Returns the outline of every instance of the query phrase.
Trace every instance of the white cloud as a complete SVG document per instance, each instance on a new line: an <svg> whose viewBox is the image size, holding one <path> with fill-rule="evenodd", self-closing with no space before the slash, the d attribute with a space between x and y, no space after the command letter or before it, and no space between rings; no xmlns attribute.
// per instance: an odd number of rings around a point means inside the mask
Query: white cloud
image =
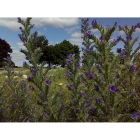
<svg viewBox="0 0 140 140"><path fill-rule="evenodd" d="M136 32L140 32L140 29L138 28L137 27Z"/></svg>
<svg viewBox="0 0 140 140"><path fill-rule="evenodd" d="M26 47L22 44L24 43L18 42L17 45L20 49L26 49Z"/></svg>
<svg viewBox="0 0 140 140"><path fill-rule="evenodd" d="M69 40L74 46L74 44L79 46L83 46L82 45L83 40L80 38L70 38Z"/></svg>
<svg viewBox="0 0 140 140"><path fill-rule="evenodd" d="M75 32L70 36L75 37L81 37L83 35L79 32Z"/></svg>
<svg viewBox="0 0 140 140"><path fill-rule="evenodd" d="M99 30L97 29L93 29L92 27L91 31L92 33L99 32Z"/></svg>
<svg viewBox="0 0 140 140"><path fill-rule="evenodd" d="M18 50L13 50L12 54L11 52L12 60L15 64L17 66L22 66L24 61L25 61L25 55Z"/></svg>
<svg viewBox="0 0 140 140"><path fill-rule="evenodd" d="M48 25L59 28L63 28L65 27L77 25L79 23L79 19L77 18L61 18L55 17L57 18L32 18L31 23L31 24L35 24L36 27L41 27L47 25ZM12 30L18 30L18 29L21 25L21 24L17 22L17 18L1 18L0 21L0 26L6 27ZM20 18L24 20L27 18Z"/></svg>
<svg viewBox="0 0 140 140"><path fill-rule="evenodd" d="M72 26L74 27L66 28L65 27L65 32L66 30L68 34L70 34L75 30L80 28L80 26Z"/></svg>

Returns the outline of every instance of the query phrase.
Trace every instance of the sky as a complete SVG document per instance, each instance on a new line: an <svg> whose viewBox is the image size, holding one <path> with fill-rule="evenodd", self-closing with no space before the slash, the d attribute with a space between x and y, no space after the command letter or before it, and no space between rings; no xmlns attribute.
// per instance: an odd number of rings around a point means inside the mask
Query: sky
<svg viewBox="0 0 140 140"><path fill-rule="evenodd" d="M49 17L51 18L46 17L42 17L36 18L38 17L33 17L31 21L31 24L35 24L34 28L30 31L33 32L37 31L39 36L42 35L46 36L48 40L50 45L55 45L56 43L60 43L64 40L67 40L74 45L74 44L79 46L80 52L82 47L84 47L82 44L83 41L81 37L82 36L81 31L81 17L79 18L75 18L77 17L72 18L68 17L69 18L65 18L53 17L55 18ZM22 66L24 61L26 61L25 56L25 55L18 50L22 49L26 49L25 48L20 40L18 36L21 32L19 28L21 26L22 28L21 24L17 22L17 17L7 18L2 17L1 19L0 17L0 38L6 41L11 47L13 51L11 54L13 62L14 62L16 66ZM119 23L117 24L122 26L126 25L130 26L135 25L140 22L140 18L94 18L90 18L89 16L89 24L91 25L92 20L96 19L97 23L98 23L105 27L113 26L115 22ZM117 27L117 29L112 36L112 39L114 39L118 36L121 36L125 38L125 35L123 31L119 32ZM119 43L111 50L115 52L116 52L116 48L123 48L124 44L123 43ZM92 29L92 33L98 37L100 37L101 36L98 30L94 29L93 31ZM134 37L138 37L140 34L140 29L137 29L134 35ZM137 47L139 42L133 47L135 48ZM21 19L27 19L21 17Z"/></svg>

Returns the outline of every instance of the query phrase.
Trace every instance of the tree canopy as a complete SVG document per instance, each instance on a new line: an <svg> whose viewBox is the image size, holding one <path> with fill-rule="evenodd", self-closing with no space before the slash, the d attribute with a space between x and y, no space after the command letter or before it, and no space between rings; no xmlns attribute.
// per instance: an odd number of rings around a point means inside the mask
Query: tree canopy
<svg viewBox="0 0 140 140"><path fill-rule="evenodd" d="M0 66L1 68L4 64L4 60L5 62L4 58L6 58L8 54L8 53L12 53L12 50L9 44L4 40L0 38Z"/></svg>

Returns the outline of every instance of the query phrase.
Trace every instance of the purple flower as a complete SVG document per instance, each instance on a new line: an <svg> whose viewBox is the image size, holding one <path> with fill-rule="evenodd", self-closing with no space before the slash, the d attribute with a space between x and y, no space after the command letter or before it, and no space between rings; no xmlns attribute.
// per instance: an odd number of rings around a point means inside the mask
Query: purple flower
<svg viewBox="0 0 140 140"><path fill-rule="evenodd" d="M33 34L35 34L35 36L39 34L38 33L37 31Z"/></svg>
<svg viewBox="0 0 140 140"><path fill-rule="evenodd" d="M68 85L68 89L70 89L70 91L73 87L73 84L69 84L71 85Z"/></svg>
<svg viewBox="0 0 140 140"><path fill-rule="evenodd" d="M82 42L82 45L85 45L85 42Z"/></svg>
<svg viewBox="0 0 140 140"><path fill-rule="evenodd" d="M31 70L31 73L34 75L36 75L37 71L35 70Z"/></svg>
<svg viewBox="0 0 140 140"><path fill-rule="evenodd" d="M117 53L121 53L121 48L117 48Z"/></svg>
<svg viewBox="0 0 140 140"><path fill-rule="evenodd" d="M127 83L127 80L122 81L125 83Z"/></svg>
<svg viewBox="0 0 140 140"><path fill-rule="evenodd" d="M139 113L135 112L131 115L131 118L135 120L136 119L138 119L139 115Z"/></svg>
<svg viewBox="0 0 140 140"><path fill-rule="evenodd" d="M132 97L136 96L136 92L132 92L131 96L134 96Z"/></svg>
<svg viewBox="0 0 140 140"><path fill-rule="evenodd" d="M117 87L115 92L120 92L120 91Z"/></svg>
<svg viewBox="0 0 140 140"><path fill-rule="evenodd" d="M99 86L96 84L94 86L96 91L97 90L98 91L99 90Z"/></svg>
<svg viewBox="0 0 140 140"><path fill-rule="evenodd" d="M128 28L126 24L125 26L126 30Z"/></svg>
<svg viewBox="0 0 140 140"><path fill-rule="evenodd" d="M20 23L21 19L21 18L19 17L17 18Z"/></svg>
<svg viewBox="0 0 140 140"><path fill-rule="evenodd" d="M125 57L126 54L124 50L122 50L120 54L121 57Z"/></svg>
<svg viewBox="0 0 140 140"><path fill-rule="evenodd" d="M24 43L27 41L23 38L21 38L21 41Z"/></svg>
<svg viewBox="0 0 140 140"><path fill-rule="evenodd" d="M34 87L30 85L29 88L30 90L34 90Z"/></svg>
<svg viewBox="0 0 140 140"><path fill-rule="evenodd" d="M102 40L100 41L104 40L102 36L98 39Z"/></svg>
<svg viewBox="0 0 140 140"><path fill-rule="evenodd" d="M28 76L30 77L27 77L28 82L29 82L33 80L32 77Z"/></svg>
<svg viewBox="0 0 140 140"><path fill-rule="evenodd" d="M92 22L92 26L96 26L97 24L96 20L93 20Z"/></svg>
<svg viewBox="0 0 140 140"><path fill-rule="evenodd" d="M22 30L22 27L19 27L20 30Z"/></svg>
<svg viewBox="0 0 140 140"><path fill-rule="evenodd" d="M88 31L84 34L89 37L90 35L91 37L91 31Z"/></svg>
<svg viewBox="0 0 140 140"><path fill-rule="evenodd" d="M73 54L68 54L67 56L67 60L68 59L72 58Z"/></svg>
<svg viewBox="0 0 140 140"><path fill-rule="evenodd" d="M130 68L130 71L133 71L131 72L136 71L137 67L137 66L132 65Z"/></svg>
<svg viewBox="0 0 140 140"><path fill-rule="evenodd" d="M119 29L120 31L122 27L119 25L119 27L118 25Z"/></svg>
<svg viewBox="0 0 140 140"><path fill-rule="evenodd" d="M72 74L72 72L68 72L67 76L70 77Z"/></svg>
<svg viewBox="0 0 140 140"><path fill-rule="evenodd" d="M95 101L96 103L100 103L101 102L101 98L96 98Z"/></svg>
<svg viewBox="0 0 140 140"><path fill-rule="evenodd" d="M119 74L116 74L116 78L119 78Z"/></svg>
<svg viewBox="0 0 140 140"><path fill-rule="evenodd" d="M65 107L65 105L61 104L61 108L64 109Z"/></svg>
<svg viewBox="0 0 140 140"><path fill-rule="evenodd" d="M51 83L51 81L50 80L46 80L46 85L50 85Z"/></svg>
<svg viewBox="0 0 140 140"><path fill-rule="evenodd" d="M133 37L127 36L126 37L127 41L131 40L132 38Z"/></svg>
<svg viewBox="0 0 140 140"><path fill-rule="evenodd" d="M26 61L24 62L23 63L23 67L27 65Z"/></svg>
<svg viewBox="0 0 140 140"><path fill-rule="evenodd" d="M87 74L87 78L92 79L94 76L92 72L90 72Z"/></svg>
<svg viewBox="0 0 140 140"><path fill-rule="evenodd" d="M111 85L110 88L110 92L116 92L116 87L113 85Z"/></svg>
<svg viewBox="0 0 140 140"><path fill-rule="evenodd" d="M137 23L137 26L140 26L140 23Z"/></svg>

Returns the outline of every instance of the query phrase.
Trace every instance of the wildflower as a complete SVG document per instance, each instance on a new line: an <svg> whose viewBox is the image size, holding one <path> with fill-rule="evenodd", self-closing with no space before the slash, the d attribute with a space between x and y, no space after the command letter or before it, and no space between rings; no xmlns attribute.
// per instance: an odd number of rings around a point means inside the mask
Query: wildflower
<svg viewBox="0 0 140 140"><path fill-rule="evenodd" d="M92 79L94 76L92 72L90 72L87 74L87 78Z"/></svg>
<svg viewBox="0 0 140 140"><path fill-rule="evenodd" d="M15 79L19 77L17 76L12 77Z"/></svg>
<svg viewBox="0 0 140 140"><path fill-rule="evenodd" d="M96 91L97 90L98 91L99 90L99 86L96 84L94 86Z"/></svg>
<svg viewBox="0 0 140 140"><path fill-rule="evenodd" d="M84 34L89 37L90 35L91 37L91 31L88 31Z"/></svg>
<svg viewBox="0 0 140 140"><path fill-rule="evenodd" d="M127 41L131 40L132 38L133 37L127 36L126 37Z"/></svg>
<svg viewBox="0 0 140 140"><path fill-rule="evenodd" d="M19 27L20 30L22 30L22 27Z"/></svg>
<svg viewBox="0 0 140 140"><path fill-rule="evenodd" d="M124 57L126 54L124 50L122 50L120 54L121 57Z"/></svg>
<svg viewBox="0 0 140 140"><path fill-rule="evenodd" d="M102 40L100 41L104 40L102 36L98 39Z"/></svg>
<svg viewBox="0 0 140 140"><path fill-rule="evenodd" d="M50 80L46 80L46 85L50 85L51 83L51 81Z"/></svg>
<svg viewBox="0 0 140 140"><path fill-rule="evenodd" d="M32 81L32 77L28 76L30 77L27 77L28 82Z"/></svg>
<svg viewBox="0 0 140 140"><path fill-rule="evenodd" d="M110 92L116 92L116 87L113 85L111 85L110 88Z"/></svg>
<svg viewBox="0 0 140 140"><path fill-rule="evenodd" d="M68 59L72 58L73 54L68 54L67 56L67 60Z"/></svg>
<svg viewBox="0 0 140 140"><path fill-rule="evenodd" d="M61 104L61 108L64 109L65 107L65 105Z"/></svg>
<svg viewBox="0 0 140 140"><path fill-rule="evenodd" d="M68 89L72 89L73 88L73 84L69 84L71 85L68 85Z"/></svg>
<svg viewBox="0 0 140 140"><path fill-rule="evenodd" d="M117 53L121 53L121 48L117 48Z"/></svg>
<svg viewBox="0 0 140 140"><path fill-rule="evenodd" d="M30 85L29 88L30 90L34 90L34 87Z"/></svg>
<svg viewBox="0 0 140 140"><path fill-rule="evenodd" d="M35 36L39 33L37 31L33 34L35 34Z"/></svg>
<svg viewBox="0 0 140 140"><path fill-rule="evenodd" d="M120 31L122 27L119 25L119 27L118 25L119 29Z"/></svg>
<svg viewBox="0 0 140 140"><path fill-rule="evenodd" d="M23 37L21 40L24 44L26 41Z"/></svg>
<svg viewBox="0 0 140 140"><path fill-rule="evenodd" d="M136 71L137 67L137 66L132 65L130 68L130 71Z"/></svg>
<svg viewBox="0 0 140 140"><path fill-rule="evenodd" d="M139 113L135 112L131 115L131 118L135 120L136 119L138 119L139 115Z"/></svg>
<svg viewBox="0 0 140 140"><path fill-rule="evenodd" d="M131 95L132 97L136 96L136 92L133 91Z"/></svg>
<svg viewBox="0 0 140 140"><path fill-rule="evenodd" d="M116 74L116 78L119 78L119 74Z"/></svg>
<svg viewBox="0 0 140 140"><path fill-rule="evenodd" d="M96 26L97 24L96 20L93 20L92 22L92 26Z"/></svg>
<svg viewBox="0 0 140 140"><path fill-rule="evenodd" d="M20 23L21 19L21 18L19 17L17 18Z"/></svg>
<svg viewBox="0 0 140 140"><path fill-rule="evenodd" d="M23 67L27 65L26 61L24 62L23 63Z"/></svg>
<svg viewBox="0 0 140 140"><path fill-rule="evenodd" d="M68 72L67 76L70 77L72 74L72 72Z"/></svg>
<svg viewBox="0 0 140 140"><path fill-rule="evenodd" d="M96 103L100 103L101 102L101 98L96 98L95 101Z"/></svg>
<svg viewBox="0 0 140 140"><path fill-rule="evenodd" d="M36 75L37 71L35 70L31 70L31 73L34 75Z"/></svg>

